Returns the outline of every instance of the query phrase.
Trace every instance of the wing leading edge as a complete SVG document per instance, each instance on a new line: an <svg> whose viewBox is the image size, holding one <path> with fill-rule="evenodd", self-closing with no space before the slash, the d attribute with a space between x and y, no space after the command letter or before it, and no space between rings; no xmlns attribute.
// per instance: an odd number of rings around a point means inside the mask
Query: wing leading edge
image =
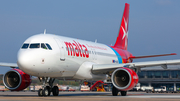
<svg viewBox="0 0 180 101"><path fill-rule="evenodd" d="M140 62L131 63L117 64L94 64L92 68L92 73L95 74L107 74L111 73L116 69L120 67L125 67L139 70L141 68L147 67L160 66L164 68L165 70L167 67L167 65L180 65L180 59L178 60L170 60L156 61Z"/></svg>
<svg viewBox="0 0 180 101"><path fill-rule="evenodd" d="M2 66L14 68L18 67L17 63L6 63L0 62L0 66Z"/></svg>

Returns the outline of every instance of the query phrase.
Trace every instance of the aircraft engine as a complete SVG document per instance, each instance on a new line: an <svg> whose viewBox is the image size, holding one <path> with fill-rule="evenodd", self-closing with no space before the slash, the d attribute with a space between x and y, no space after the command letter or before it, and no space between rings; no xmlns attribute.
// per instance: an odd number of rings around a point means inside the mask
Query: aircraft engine
<svg viewBox="0 0 180 101"><path fill-rule="evenodd" d="M28 87L31 83L31 79L30 75L27 74L22 71L23 70L17 69L12 69L6 73L5 74L3 78L3 82L4 84L9 90L14 91L20 91Z"/></svg>
<svg viewBox="0 0 180 101"><path fill-rule="evenodd" d="M123 91L131 90L138 82L138 76L136 72L131 69L123 67L116 69L113 73L111 77L112 82L115 87L120 90Z"/></svg>

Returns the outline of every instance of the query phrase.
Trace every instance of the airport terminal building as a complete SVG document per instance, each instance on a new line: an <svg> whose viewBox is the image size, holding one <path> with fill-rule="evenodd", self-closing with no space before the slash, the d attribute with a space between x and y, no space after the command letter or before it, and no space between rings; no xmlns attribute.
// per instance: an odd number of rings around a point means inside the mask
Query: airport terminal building
<svg viewBox="0 0 180 101"><path fill-rule="evenodd" d="M176 66L169 66L168 69L164 69L160 67L156 67L144 68L141 69L141 72L138 72L139 80L140 85L143 86L151 86L155 88L160 88L158 87L166 86L167 90L172 91L180 91L180 66L178 65Z"/></svg>

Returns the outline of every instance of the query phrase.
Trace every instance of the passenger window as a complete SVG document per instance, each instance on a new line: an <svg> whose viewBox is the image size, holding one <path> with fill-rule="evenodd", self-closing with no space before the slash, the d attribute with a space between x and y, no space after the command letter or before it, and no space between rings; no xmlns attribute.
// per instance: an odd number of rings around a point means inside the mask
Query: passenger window
<svg viewBox="0 0 180 101"><path fill-rule="evenodd" d="M52 49L50 45L46 43L46 46L50 49L48 50L52 50Z"/></svg>
<svg viewBox="0 0 180 101"><path fill-rule="evenodd" d="M20 48L25 49L26 49L30 46L29 45L28 43L24 43L22 47Z"/></svg>
<svg viewBox="0 0 180 101"><path fill-rule="evenodd" d="M46 49L47 49L47 48L44 43L41 43L41 48Z"/></svg>
<svg viewBox="0 0 180 101"><path fill-rule="evenodd" d="M36 43L34 44L30 44L30 48L40 48L40 43Z"/></svg>

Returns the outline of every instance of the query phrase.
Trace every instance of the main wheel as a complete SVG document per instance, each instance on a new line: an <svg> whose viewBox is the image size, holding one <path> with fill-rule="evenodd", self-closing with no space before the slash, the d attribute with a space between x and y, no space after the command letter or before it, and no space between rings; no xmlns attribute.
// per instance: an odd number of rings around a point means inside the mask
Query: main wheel
<svg viewBox="0 0 180 101"><path fill-rule="evenodd" d="M113 86L112 90L112 94L113 96L117 96L119 91L116 87Z"/></svg>
<svg viewBox="0 0 180 101"><path fill-rule="evenodd" d="M49 93L48 95L49 97L51 93L51 89L50 86L46 86L47 89Z"/></svg>
<svg viewBox="0 0 180 101"><path fill-rule="evenodd" d="M59 88L56 86L55 86L52 88L53 96L58 96L59 94Z"/></svg>
<svg viewBox="0 0 180 101"><path fill-rule="evenodd" d="M127 95L127 91L121 91L121 96L126 96Z"/></svg>
<svg viewBox="0 0 180 101"><path fill-rule="evenodd" d="M42 91L44 90L40 89L38 91L38 96L43 96L43 92Z"/></svg>
<svg viewBox="0 0 180 101"><path fill-rule="evenodd" d="M42 92L43 94L43 96L49 96L49 92L50 93L47 87L45 87Z"/></svg>

